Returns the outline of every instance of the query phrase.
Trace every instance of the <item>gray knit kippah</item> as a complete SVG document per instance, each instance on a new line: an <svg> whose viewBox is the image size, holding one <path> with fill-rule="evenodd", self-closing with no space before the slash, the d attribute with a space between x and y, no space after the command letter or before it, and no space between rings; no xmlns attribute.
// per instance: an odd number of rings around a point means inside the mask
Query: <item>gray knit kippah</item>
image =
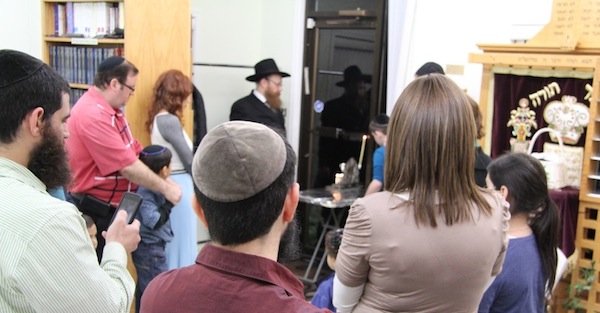
<svg viewBox="0 0 600 313"><path fill-rule="evenodd" d="M45 65L42 61L22 52L7 49L3 50L0 50L0 89L28 78L35 73Z"/></svg>
<svg viewBox="0 0 600 313"><path fill-rule="evenodd" d="M222 202L234 202L252 197L272 184L282 173L287 157L286 146L283 138L270 128L258 123L243 121L232 121L221 124L209 132L203 139L194 157L192 167L193 180L200 191L211 200Z"/></svg>

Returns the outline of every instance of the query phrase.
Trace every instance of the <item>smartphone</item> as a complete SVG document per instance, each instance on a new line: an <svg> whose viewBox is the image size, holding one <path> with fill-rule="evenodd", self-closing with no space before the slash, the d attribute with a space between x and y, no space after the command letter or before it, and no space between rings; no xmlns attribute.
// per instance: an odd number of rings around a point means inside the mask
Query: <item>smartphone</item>
<svg viewBox="0 0 600 313"><path fill-rule="evenodd" d="M125 192L111 220L110 225L112 223L117 214L121 210L125 210L128 214L126 221L129 225L132 223L141 205L143 198L139 194L130 192Z"/></svg>

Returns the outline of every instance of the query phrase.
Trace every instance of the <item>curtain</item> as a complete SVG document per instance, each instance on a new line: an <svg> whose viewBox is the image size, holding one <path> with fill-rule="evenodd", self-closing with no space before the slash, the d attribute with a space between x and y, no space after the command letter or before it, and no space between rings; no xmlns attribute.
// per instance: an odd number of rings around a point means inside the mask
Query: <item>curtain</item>
<svg viewBox="0 0 600 313"><path fill-rule="evenodd" d="M494 158L510 151L510 139L515 137L512 134L512 127L506 126L511 116L510 112L518 107L519 100L526 97L529 101L529 109L536 113L537 129L531 128L532 136L536 130L548 126L543 117L543 111L547 104L553 101L560 101L563 96L567 95L576 97L578 102L589 107L589 101L583 99L588 93L586 85L592 85L591 73L580 73L576 76L574 72L561 73L554 71L539 71L525 70L524 75L512 73L500 73L498 69L494 75L493 110L491 146L491 157ZM553 83L557 83L560 88L560 93L553 94L549 93L547 98L539 96L539 104L535 108L529 95L534 94ZM551 142L548 133L541 135L536 141L533 151L542 152L543 142ZM585 142L585 131L574 146L583 147ZM530 74L539 74L534 76ZM528 141L531 137L527 137Z"/></svg>

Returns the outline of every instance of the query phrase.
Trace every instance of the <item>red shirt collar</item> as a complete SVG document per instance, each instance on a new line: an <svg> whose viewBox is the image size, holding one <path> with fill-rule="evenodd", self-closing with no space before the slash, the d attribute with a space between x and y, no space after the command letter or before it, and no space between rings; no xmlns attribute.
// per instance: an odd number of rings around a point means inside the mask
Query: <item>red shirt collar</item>
<svg viewBox="0 0 600 313"><path fill-rule="evenodd" d="M107 100L103 97L95 86L91 86L88 90L88 91L90 95L100 107L104 110L110 115L115 115L119 117L120 117L124 116L123 111L120 109L115 109L109 104Z"/></svg>

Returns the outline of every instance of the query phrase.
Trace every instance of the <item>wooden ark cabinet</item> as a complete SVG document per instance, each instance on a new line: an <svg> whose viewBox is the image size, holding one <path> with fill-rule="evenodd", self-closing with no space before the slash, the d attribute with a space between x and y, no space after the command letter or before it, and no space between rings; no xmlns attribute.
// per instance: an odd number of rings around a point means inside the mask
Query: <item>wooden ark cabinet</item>
<svg viewBox="0 0 600 313"><path fill-rule="evenodd" d="M134 136L145 146L150 143L149 135L144 128L153 87L159 75L168 69L178 69L191 78L192 65L191 36L191 7L190 0L108 0L104 1L90 0L83 1L79 0L64 1L54 0L42 0L42 59L61 72L70 83L72 90L72 97L78 97L92 84L96 66L103 59L114 54L122 55L140 70L134 93L126 105L125 112ZM124 29L124 39L90 38L80 38L66 37L65 34L74 31L73 27L67 23L67 15L72 14L69 8L87 6L99 6L101 13L93 9L91 14L84 9L82 14L87 22L78 23L86 28L91 25L90 20L98 19L109 20L104 26L108 28L111 24L110 20L120 22L119 27ZM184 127L189 136L192 137L193 121L191 106L184 108ZM95 34L94 30L83 30L91 35ZM119 17L113 17L114 11L118 11Z"/></svg>
<svg viewBox="0 0 600 313"><path fill-rule="evenodd" d="M571 283L581 282L580 272L581 268L589 268L593 260L596 264L596 278L589 293L585 293L585 297L580 297L581 302L589 312L600 311L600 275L598 271L600 264L600 139L600 50L595 54L576 54L565 51L553 51L534 48L530 50L525 47L494 45L479 45L485 53L479 54L471 54L470 61L483 64L483 70L482 91L480 99L480 107L488 126L486 133L491 134L489 115L493 114L493 70L495 66L504 67L538 69L551 69L555 71L593 71L593 91L589 102L590 108L590 121L587 127L580 192L575 245L575 249L579 256L576 267L573 271ZM489 149L490 142L487 140L485 147Z"/></svg>
<svg viewBox="0 0 600 313"><path fill-rule="evenodd" d="M493 113L493 104L494 72L495 67L538 70L548 70L562 72L590 72L592 76L592 91L589 100L590 120L586 130L586 134L579 200L578 214L575 240L576 264L571 274L571 285L584 282L584 269L590 269L593 262L595 278L589 285L591 289L578 295L572 289L567 297L576 297L580 304L580 309L567 312L600 312L600 132L600 40L600 0L553 0L551 21L535 37L523 44L482 44L477 46L484 52L470 54L469 62L483 64L482 83L480 107L488 128L487 133L491 135L489 115ZM561 306L563 298L555 303L554 311L559 312L566 312ZM490 141L488 137L483 146L489 151Z"/></svg>

